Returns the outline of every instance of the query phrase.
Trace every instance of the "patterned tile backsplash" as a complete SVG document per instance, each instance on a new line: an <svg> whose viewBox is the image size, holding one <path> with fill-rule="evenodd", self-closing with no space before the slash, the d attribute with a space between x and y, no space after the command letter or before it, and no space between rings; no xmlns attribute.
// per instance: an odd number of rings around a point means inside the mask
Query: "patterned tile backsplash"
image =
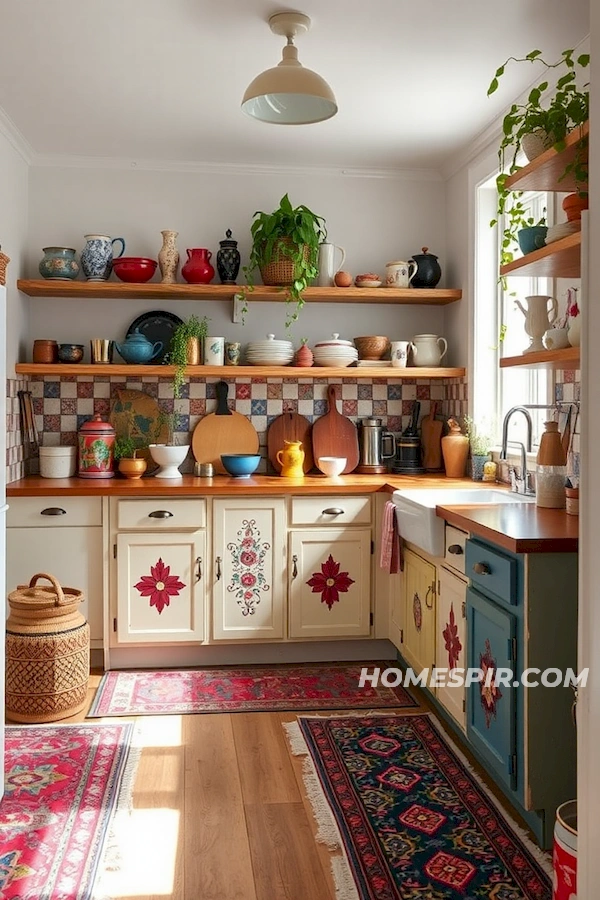
<svg viewBox="0 0 600 900"><path fill-rule="evenodd" d="M580 370L557 370L555 374L555 399L564 403L580 400ZM578 414L579 408L575 406L572 410L571 426L572 434L567 463L567 472L572 481L578 485L580 472L580 432L581 420ZM561 413L560 430L563 431L566 407L561 407L565 412Z"/></svg>
<svg viewBox="0 0 600 900"><path fill-rule="evenodd" d="M175 439L181 443L190 439L191 433L202 416L214 409L216 379L194 379L183 386L181 399L173 400L171 380L154 377L128 380L113 376L41 376L28 379L7 379L7 432L7 481L13 481L36 470L37 459L27 460L21 430L17 391L23 389L32 391L36 427L43 445L76 444L78 429L85 420L96 414L108 419L112 399L118 389L135 389L144 391L157 399L165 413L176 412ZM429 414L431 401L437 401L440 414L463 416L467 411L467 382L463 379L427 380L423 379L388 380L360 378L330 381L338 386L338 410L355 421L368 416L380 416L386 429L396 433L408 426L413 400L420 400L422 416ZM267 472L267 427L275 417L286 411L295 411L312 421L327 411L326 391L330 380L323 378L233 378L223 379L229 382L229 402L239 412L249 417L259 435L262 462L259 471ZM190 456L181 470L189 472L194 466Z"/></svg>

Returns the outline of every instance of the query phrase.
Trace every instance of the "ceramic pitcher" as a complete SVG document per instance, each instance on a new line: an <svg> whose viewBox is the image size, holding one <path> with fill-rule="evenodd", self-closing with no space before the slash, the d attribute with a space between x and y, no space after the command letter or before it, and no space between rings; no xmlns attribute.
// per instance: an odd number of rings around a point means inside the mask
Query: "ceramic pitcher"
<svg viewBox="0 0 600 900"><path fill-rule="evenodd" d="M125 243L123 238L112 238L108 235L98 234L85 234L86 244L80 255L82 270L88 281L107 281L112 271L112 265L113 259L122 256L125 250ZM114 243L118 241L121 245L120 253L114 255L113 250Z"/></svg>
<svg viewBox="0 0 600 900"><path fill-rule="evenodd" d="M282 468L280 473L282 477L300 478L304 477L303 464L305 456L301 441L292 441L284 440L284 449L276 452L276 457Z"/></svg>
<svg viewBox="0 0 600 900"><path fill-rule="evenodd" d="M345 250L331 243L324 242L319 245L317 286L330 286L334 285L334 274L341 269L345 260ZM339 263L336 267L335 260L335 250L341 252L341 258Z"/></svg>
<svg viewBox="0 0 600 900"><path fill-rule="evenodd" d="M436 367L440 365L442 359L447 351L447 343L445 339L434 334L422 334L415 335L409 345L412 352L413 365L420 367Z"/></svg>
<svg viewBox="0 0 600 900"><path fill-rule="evenodd" d="M527 308L523 307L519 300L514 301L525 317L525 330L531 339L530 345L522 352L527 353L545 350L542 340L542 337L556 319L558 314L557 299L547 295L532 295L525 298ZM547 307L550 300L550 308Z"/></svg>

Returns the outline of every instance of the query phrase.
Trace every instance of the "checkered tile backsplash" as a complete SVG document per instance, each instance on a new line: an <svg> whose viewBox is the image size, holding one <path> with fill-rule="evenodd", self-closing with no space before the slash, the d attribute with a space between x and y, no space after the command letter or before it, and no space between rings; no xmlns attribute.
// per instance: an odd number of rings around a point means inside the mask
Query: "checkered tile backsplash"
<svg viewBox="0 0 600 900"><path fill-rule="evenodd" d="M183 386L181 399L173 400L171 380L152 377L128 381L116 376L45 376L7 381L8 400L7 417L8 444L7 457L7 481L13 481L34 470L36 461L25 459L17 395L17 389L32 391L35 420L41 443L46 445L77 444L77 431L83 422L96 413L108 419L112 397L118 389L135 389L144 391L157 399L164 412L177 412L176 439L182 443L188 439L201 417L214 409L216 379L194 379ZM368 416L381 417L388 431L399 432L408 425L413 400L421 401L421 416L429 414L431 400L439 402L438 413L461 416L467 413L467 385L464 379L429 380L417 379L390 380L361 379L330 380L338 387L338 410L355 421ZM297 412L312 421L327 411L326 391L330 381L324 378L244 378L223 379L229 382L229 404L239 412L249 417L259 435L262 462L259 471L267 472L267 427L274 418L286 411ZM186 461L188 472L192 467L192 459Z"/></svg>
<svg viewBox="0 0 600 900"><path fill-rule="evenodd" d="M581 390L579 370L557 370L555 374L555 400L564 402L579 401ZM579 483L580 465L580 430L581 421L580 416L576 414L576 408L573 408L571 422L572 437L567 462L567 472L574 482ZM565 413L561 413L559 427L562 432L567 407L562 407Z"/></svg>

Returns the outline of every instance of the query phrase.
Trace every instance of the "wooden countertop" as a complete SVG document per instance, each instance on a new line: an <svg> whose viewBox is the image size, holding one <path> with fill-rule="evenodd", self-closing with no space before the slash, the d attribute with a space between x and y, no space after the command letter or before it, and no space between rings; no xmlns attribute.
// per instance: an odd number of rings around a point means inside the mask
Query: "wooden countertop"
<svg viewBox="0 0 600 900"><path fill-rule="evenodd" d="M332 479L320 474L308 475L299 480L270 475L258 475L243 479L220 476L201 478L186 474L179 480L148 478L133 480L118 477L111 479L49 479L38 476L29 476L8 484L6 490L7 497L46 497L61 494L69 496L111 496L116 497L242 495L270 496L285 495L334 495L389 493L402 488L449 488L461 486L489 488L487 484L474 482L469 479L451 479L441 475L407 476L388 474L378 475L348 475ZM516 553L541 552L578 552L578 517L567 516L564 510L540 509L533 503L505 505L437 506L437 514L453 525ZM494 485L494 489L502 489L502 485Z"/></svg>

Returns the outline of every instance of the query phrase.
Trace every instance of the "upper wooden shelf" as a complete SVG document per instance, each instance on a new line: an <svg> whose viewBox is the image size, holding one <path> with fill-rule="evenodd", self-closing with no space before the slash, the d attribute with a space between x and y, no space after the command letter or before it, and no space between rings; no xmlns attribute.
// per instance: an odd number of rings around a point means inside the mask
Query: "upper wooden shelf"
<svg viewBox="0 0 600 900"><path fill-rule="evenodd" d="M245 286L213 284L205 285L148 283L136 284L109 281L105 282L70 281L47 279L19 279L16 286L19 290L32 297L58 297L169 300L231 300L235 294L245 290ZM443 305L461 300L462 294L461 289L421 289L365 288L309 287L303 293L304 302L339 303L357 303ZM282 288L258 285L252 292L246 290L248 302L277 302L286 300Z"/></svg>
<svg viewBox="0 0 600 900"><path fill-rule="evenodd" d="M437 367L433 368L417 367L398 368L392 367L310 367L270 366L188 366L185 371L186 377L203 379L210 377L228 378L233 379L239 377L307 378L342 379L423 379L464 377L467 370L463 367ZM27 375L49 375L70 376L97 375L124 376L133 379L143 376L155 376L172 378L176 367L167 365L99 364L50 364L18 363L15 367L16 374Z"/></svg>
<svg viewBox="0 0 600 900"><path fill-rule="evenodd" d="M517 367L531 367L557 369L576 369L580 368L580 347L569 347L550 351L537 351L520 355L515 357L505 357L500 360L500 368Z"/></svg>
<svg viewBox="0 0 600 900"><path fill-rule="evenodd" d="M548 191L571 192L577 189L581 191L587 191L587 183L576 184L573 172L569 173L564 179L560 180L567 166L574 160L578 143L589 135L589 121L582 126L577 128L565 138L565 148L561 151L551 148L529 163L515 172L506 179L506 188L510 190L529 191ZM583 150L587 164L587 143Z"/></svg>
<svg viewBox="0 0 600 900"><path fill-rule="evenodd" d="M534 277L579 278L581 274L581 262L580 258L581 244L581 232L579 231L555 241L514 260L510 263L500 267L500 276L517 275L522 275Z"/></svg>

